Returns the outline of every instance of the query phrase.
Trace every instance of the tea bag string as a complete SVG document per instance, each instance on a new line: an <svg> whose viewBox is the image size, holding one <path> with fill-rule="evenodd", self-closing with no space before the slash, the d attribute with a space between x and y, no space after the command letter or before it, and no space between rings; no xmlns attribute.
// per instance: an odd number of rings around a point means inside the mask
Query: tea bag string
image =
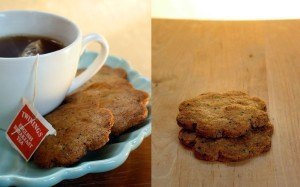
<svg viewBox="0 0 300 187"><path fill-rule="evenodd" d="M32 102L33 107L35 107L35 100L37 93L37 76L38 72L39 58L39 54L36 55L36 60L34 66L34 90Z"/></svg>
<svg viewBox="0 0 300 187"><path fill-rule="evenodd" d="M35 104L35 100L37 93L37 75L38 71L39 57L39 53L38 55L37 53L36 58L34 65L34 83L33 87L34 86L32 102L32 106L35 107L34 104ZM13 133L10 134L12 135L21 130L25 128L27 125L32 123L37 119L36 114L33 115L36 116L25 124L16 129Z"/></svg>
<svg viewBox="0 0 300 187"><path fill-rule="evenodd" d="M32 104L34 108L35 105L35 100L37 93L37 75L38 71L39 59L39 53L38 55L37 53L36 58L34 65L34 88L33 93ZM32 119L28 122L12 133L13 134L14 134L19 131L26 127L29 124L35 121L36 119L36 117ZM6 131L6 129L0 127L0 131ZM23 104L23 99L22 102Z"/></svg>

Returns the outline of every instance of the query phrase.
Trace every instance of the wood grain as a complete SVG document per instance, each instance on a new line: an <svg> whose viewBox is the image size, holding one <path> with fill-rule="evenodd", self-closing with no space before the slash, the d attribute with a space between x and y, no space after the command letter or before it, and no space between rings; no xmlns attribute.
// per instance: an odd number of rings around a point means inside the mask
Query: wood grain
<svg viewBox="0 0 300 187"><path fill-rule="evenodd" d="M66 180L56 185L57 187L64 186L110 186L108 187L117 186L140 186L151 187L151 137L147 137L139 148L130 153L130 155L123 165L114 170L107 172L103 173L99 173L89 174L84 176L77 179L70 180Z"/></svg>
<svg viewBox="0 0 300 187"><path fill-rule="evenodd" d="M156 19L152 20L152 69L153 91L153 121L152 150L152 186L295 186L300 185L300 90L299 84L300 74L300 20L278 21L234 21L230 22L213 21L163 20ZM260 97L268 103L268 112L275 129L272 139L272 146L271 151L263 155L243 162L226 164L201 161L195 159L191 151L184 149L178 142L178 137L179 128L176 123L179 103L186 99L196 96L201 93L209 91L216 91L223 92L229 90L239 90L246 91L251 95Z"/></svg>

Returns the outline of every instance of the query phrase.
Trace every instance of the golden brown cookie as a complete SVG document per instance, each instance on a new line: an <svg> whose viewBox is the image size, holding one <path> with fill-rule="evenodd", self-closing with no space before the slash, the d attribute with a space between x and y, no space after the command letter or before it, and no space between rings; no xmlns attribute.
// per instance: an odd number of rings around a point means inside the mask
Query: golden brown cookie
<svg viewBox="0 0 300 187"><path fill-rule="evenodd" d="M120 68L112 68L106 65L104 65L97 74L96 74L86 83L77 91L81 91L85 89L91 85L95 83L104 83L112 85L110 86L122 87L126 87L133 88L131 84L125 79L127 79L127 75L126 71ZM78 70L77 74L79 74L84 70Z"/></svg>
<svg viewBox="0 0 300 187"><path fill-rule="evenodd" d="M104 75L109 75L109 76L113 74L114 75L119 77L120 78L127 79L127 74L125 70L121 68L112 68L106 65L104 65L100 70L98 74L99 76L99 74Z"/></svg>
<svg viewBox="0 0 300 187"><path fill-rule="evenodd" d="M232 91L221 94L219 93L208 93L202 94L195 98L182 102L179 107L179 113L177 117L177 124L185 129L195 131L199 135L203 137L210 138L230 137L233 138L238 137L245 134L253 128L261 127L268 124L269 120L266 110L266 104L258 98L249 96L242 92Z"/></svg>
<svg viewBox="0 0 300 187"><path fill-rule="evenodd" d="M254 157L259 155L270 150L271 146L271 137L273 133L273 125L269 124L265 126L258 129L249 131L247 134L238 138L228 138L210 139L204 138L200 136L193 132L182 129L179 133L179 139L182 144L191 148L192 148L196 157L202 160L212 161L231 162L239 161Z"/></svg>
<svg viewBox="0 0 300 187"><path fill-rule="evenodd" d="M113 85L105 83L94 83L87 88L83 91L78 92L66 98L66 102L86 104L98 104L100 107L109 109L112 113L114 117L115 121L112 130L112 135L116 136L122 133L132 127L142 123L146 120L148 114L147 105L149 99L149 95L145 92L131 88L117 87Z"/></svg>
<svg viewBox="0 0 300 187"><path fill-rule="evenodd" d="M77 162L89 151L96 150L103 146L109 141L109 137L113 123L113 115L109 110L101 108L96 105L66 104L61 106L45 117L50 124L57 130L57 136L47 136L35 153L33 157L34 162L39 166L45 168L50 168L56 166L67 166Z"/></svg>

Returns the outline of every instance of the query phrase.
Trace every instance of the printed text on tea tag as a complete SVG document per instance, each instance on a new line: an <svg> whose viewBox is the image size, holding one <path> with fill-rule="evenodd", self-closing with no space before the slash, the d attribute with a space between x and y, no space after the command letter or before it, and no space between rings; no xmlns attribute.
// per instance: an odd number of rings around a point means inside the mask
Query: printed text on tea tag
<svg viewBox="0 0 300 187"><path fill-rule="evenodd" d="M18 113L13 121L8 128L7 133L6 131L6 136L8 140L11 144L23 157L27 161L29 160L35 151L46 136L52 134L56 135L56 131L24 98L23 100L23 105L21 109Z"/></svg>

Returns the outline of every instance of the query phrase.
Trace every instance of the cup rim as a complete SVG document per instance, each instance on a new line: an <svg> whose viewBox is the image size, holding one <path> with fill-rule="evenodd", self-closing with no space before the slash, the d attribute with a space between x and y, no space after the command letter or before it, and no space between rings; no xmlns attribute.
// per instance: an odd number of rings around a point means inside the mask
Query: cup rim
<svg viewBox="0 0 300 187"><path fill-rule="evenodd" d="M8 10L4 11L0 11L0 14L5 13L9 13L14 12L18 13L22 12L31 13L35 13L42 14L64 20L65 21L75 27L78 33L76 39L74 40L68 45L61 49L48 53L39 55L40 58L45 58L51 55L62 53L75 45L75 43L82 38L81 33L79 28L75 23L68 19L62 16L55 14L47 12L32 10ZM19 63L23 60L20 59L22 59L26 60L36 58L36 56L29 56L25 57L0 57L0 64L10 61L11 62ZM1 60L5 60L5 62L1 62Z"/></svg>

